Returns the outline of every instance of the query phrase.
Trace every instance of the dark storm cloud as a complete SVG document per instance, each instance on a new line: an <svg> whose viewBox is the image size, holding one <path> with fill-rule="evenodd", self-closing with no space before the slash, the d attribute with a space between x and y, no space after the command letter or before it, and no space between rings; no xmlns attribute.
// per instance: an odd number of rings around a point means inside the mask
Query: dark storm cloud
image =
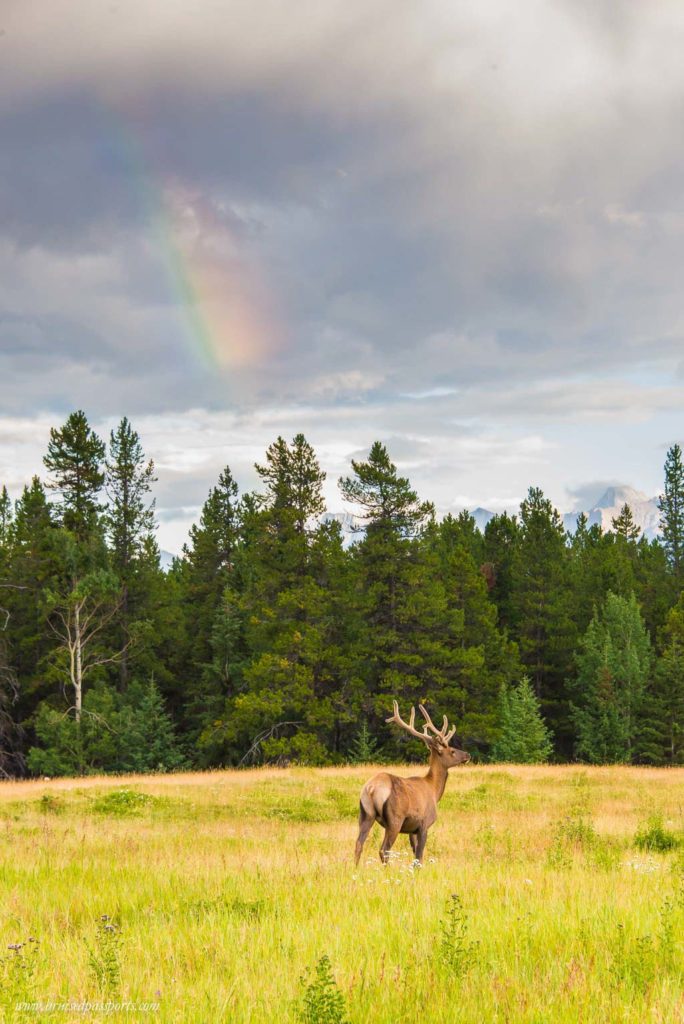
<svg viewBox="0 0 684 1024"><path fill-rule="evenodd" d="M251 440L235 456L247 475L266 434L329 421L331 462L336 473L345 461L334 445L335 431L346 430L344 458L375 436L391 439L397 457L420 468L423 481L489 458L498 466L545 458L544 425L649 419L677 408L682 399L681 263L684 258L684 143L678 127L684 118L683 13L679 4L535 2L515 8L501 0L472 5L375 0L370 4L306 3L295 11L271 0L198 4L123 0L111 5L39 0L7 4L0 19L0 369L6 415L88 406L104 417L183 413L233 411L229 429ZM167 194L190 237L190 254L214 253L255 270L277 314L278 339L254 358L215 367L203 363L188 307L191 289L177 266ZM200 504L222 457L185 464L181 448L169 455L160 500L165 515ZM204 422L195 426L197 446L219 443Z"/></svg>
<svg viewBox="0 0 684 1024"><path fill-rule="evenodd" d="M120 274L109 288L145 314L141 334L120 309L106 312L84 271L85 303L93 306L92 351L83 356L84 373L116 353L112 379L147 375L146 361L157 369L159 407L213 406L225 397L247 404L311 394L346 400L349 362L375 384L363 391L384 395L400 388L475 385L497 379L531 378L653 361L674 316L680 238L666 220L681 196L680 145L661 139L659 125L678 107L678 95L637 94L633 61L635 13L628 5L597 17L582 8L566 21L547 12L548 28L563 31L568 48L581 47L587 74L577 82L571 58L554 63L540 49L531 24L519 32L518 49L497 57L498 34L454 15L450 44L438 37L442 11L425 12L429 48L411 37L415 19L404 7L385 25L382 5L365 17L342 17L334 6L318 26L283 43L259 41L253 53L233 55L245 9L229 5L234 33L221 60L209 17L203 31L190 16L177 22L159 5L157 43L137 35L136 16L123 7L118 18L90 16L83 32L107 32L97 39L101 60L93 60L62 35L62 71L46 51L33 76L14 68L20 103L3 113L0 209L6 238L19 247L39 246L59 259L78 252L111 252ZM200 372L187 374L181 310L172 327L164 316L175 301L153 245L145 247L164 180L178 180L226 211L235 235L256 252L274 289L283 299L288 345L261 368L258 383L226 373L223 390ZM656 136L658 181L653 181L643 134ZM439 68L448 57L442 90L435 88L426 58ZM546 78L543 99L523 50ZM51 348L69 358L68 346L55 331ZM11 39L23 39L21 18L7 29ZM338 32L340 47L330 67L324 63ZM647 322L650 336L647 353L637 345ZM164 371L163 362L178 363L182 379ZM269 6L272 33L277 37L280 18ZM227 23L216 12L216 30L225 33ZM390 51L392 39L402 40L404 50ZM386 70L368 57L385 57Z"/></svg>

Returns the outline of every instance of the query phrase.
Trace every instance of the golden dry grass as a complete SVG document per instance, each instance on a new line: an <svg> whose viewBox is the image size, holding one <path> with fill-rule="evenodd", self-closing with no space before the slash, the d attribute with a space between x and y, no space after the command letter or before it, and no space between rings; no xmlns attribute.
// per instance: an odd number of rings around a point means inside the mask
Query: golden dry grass
<svg viewBox="0 0 684 1024"><path fill-rule="evenodd" d="M660 815L666 829L679 834L684 824L684 770L562 767L472 766L452 772L421 870L412 868L406 837L400 837L393 862L384 868L377 857L380 830L373 831L358 871L353 866L358 790L373 768L288 769L161 776L0 783L0 914L4 947L36 938L18 951L6 949L0 972L0 1001L6 1020L152 1020L156 1022L295 1022L301 1019L302 973L328 954L352 1024L458 1020L459 1024L577 1022L674 1022L684 1020L684 848L659 853L635 849L634 834L649 818ZM44 1008L47 1002L128 1001L134 1006L111 1012ZM455 921L461 940L448 931L451 894L459 896L464 916ZM16 1003L37 1001L43 1006L20 1015ZM104 932L111 921L121 930Z"/></svg>

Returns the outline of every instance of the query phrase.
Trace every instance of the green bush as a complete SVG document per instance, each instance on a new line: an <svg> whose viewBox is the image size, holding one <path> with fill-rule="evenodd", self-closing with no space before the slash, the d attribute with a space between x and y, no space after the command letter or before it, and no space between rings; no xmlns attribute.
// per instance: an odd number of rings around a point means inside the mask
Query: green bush
<svg viewBox="0 0 684 1024"><path fill-rule="evenodd" d="M681 842L680 838L673 832L665 828L662 819L659 815L653 815L643 827L636 832L634 843L637 849L653 852L668 852L679 847Z"/></svg>
<svg viewBox="0 0 684 1024"><path fill-rule="evenodd" d="M540 704L527 677L523 677L517 687L502 686L499 697L499 736L492 751L492 759L496 761L525 764L542 763L547 761L552 750L551 735L540 713Z"/></svg>
<svg viewBox="0 0 684 1024"><path fill-rule="evenodd" d="M299 1017L302 1024L349 1024L346 1012L344 997L337 987L332 971L331 964L328 955L323 955L316 965L313 978L310 977L310 972L306 972L301 981L305 989L300 1008Z"/></svg>

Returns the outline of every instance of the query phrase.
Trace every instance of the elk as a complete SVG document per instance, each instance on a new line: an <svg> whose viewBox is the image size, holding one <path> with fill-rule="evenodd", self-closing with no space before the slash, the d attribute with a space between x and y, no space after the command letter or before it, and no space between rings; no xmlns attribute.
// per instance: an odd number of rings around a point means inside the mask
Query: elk
<svg viewBox="0 0 684 1024"><path fill-rule="evenodd" d="M395 724L426 744L430 752L429 768L426 775L401 778L386 772L380 772L366 783L360 795L359 833L355 849L355 861L358 866L365 841L373 825L376 821L386 830L379 850L382 863L388 862L391 849L399 833L408 834L415 860L422 864L428 830L437 818L437 804L444 792L449 768L469 762L471 755L448 744L457 729L450 728L445 715L441 731L434 726L426 709L418 705L425 722L422 733L415 728L415 708L411 708L410 720L407 724L399 715L398 702L394 699L392 716L385 721Z"/></svg>

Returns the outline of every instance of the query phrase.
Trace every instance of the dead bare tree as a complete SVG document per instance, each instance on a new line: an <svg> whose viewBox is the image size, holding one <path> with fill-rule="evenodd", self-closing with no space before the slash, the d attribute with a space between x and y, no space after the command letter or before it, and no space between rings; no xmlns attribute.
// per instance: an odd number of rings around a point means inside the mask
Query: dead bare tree
<svg viewBox="0 0 684 1024"><path fill-rule="evenodd" d="M300 721L283 721L274 724L259 732L253 739L249 748L238 764L238 768L248 764L256 764L261 752L262 744L266 741L272 738L278 737L280 730L286 727L300 726L304 723Z"/></svg>
<svg viewBox="0 0 684 1024"><path fill-rule="evenodd" d="M448 718L444 716L442 729L438 730L433 724L425 708L419 705L425 724L422 733L415 728L415 708L411 709L409 724L401 720L396 699L393 703L393 715L385 721L395 724L426 744L430 752L429 768L426 776L416 776L405 779L386 772L377 773L363 788L360 797L359 831L355 851L355 859L358 864L367 837L376 820L385 830L380 850L381 861L386 862L393 844L400 833L408 834L415 859L422 864L428 830L437 818L437 804L444 792L449 768L469 762L471 756L462 750L449 746L456 727L449 729Z"/></svg>
<svg viewBox="0 0 684 1024"><path fill-rule="evenodd" d="M48 621L51 630L60 643L56 653L66 655L68 678L73 691L73 703L69 709L74 711L76 721L80 721L83 710L83 693L85 681L92 671L99 666L117 664L126 656L133 643L134 637L129 636L123 645L114 650L103 642L103 634L115 618L121 606L122 597L120 591L114 588L110 579L100 574L76 582L68 593L59 598L51 600Z"/></svg>

